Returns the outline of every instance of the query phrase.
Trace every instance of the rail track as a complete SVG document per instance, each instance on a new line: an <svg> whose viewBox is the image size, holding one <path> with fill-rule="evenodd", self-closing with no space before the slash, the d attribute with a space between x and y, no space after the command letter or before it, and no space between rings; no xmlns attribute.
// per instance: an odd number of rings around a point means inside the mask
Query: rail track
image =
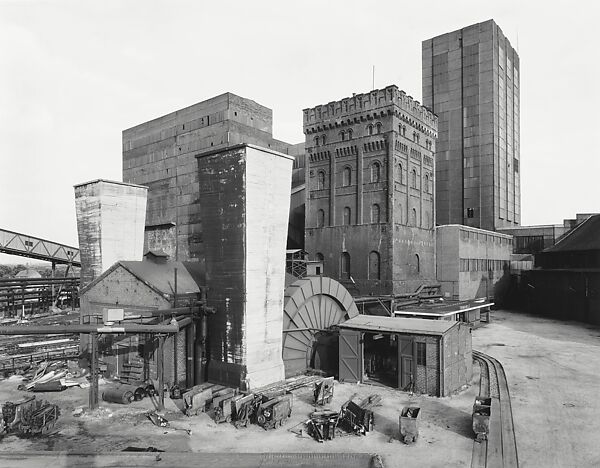
<svg viewBox="0 0 600 468"><path fill-rule="evenodd" d="M473 350L473 359L479 364L481 376L480 383L480 396L491 397L492 403L489 432L487 440L481 441L474 441L473 446L471 468L488 468L503 467L518 468L518 457L516 439L514 429L512 409L507 379L503 368L500 362L494 358L478 351Z"/></svg>

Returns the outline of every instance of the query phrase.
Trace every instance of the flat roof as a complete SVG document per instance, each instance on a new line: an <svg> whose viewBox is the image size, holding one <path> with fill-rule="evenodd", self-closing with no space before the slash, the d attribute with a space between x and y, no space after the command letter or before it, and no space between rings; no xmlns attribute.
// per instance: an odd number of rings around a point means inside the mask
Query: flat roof
<svg viewBox="0 0 600 468"><path fill-rule="evenodd" d="M434 303L430 304L424 303L414 305L400 306L394 312L408 312L412 314L421 314L429 316L435 315L440 316L446 316L477 309L493 306L495 302L484 299L473 299L475 300L457 301L447 301Z"/></svg>
<svg viewBox="0 0 600 468"><path fill-rule="evenodd" d="M282 157L293 161L296 157L291 155L282 153L269 148L253 144L245 143L237 144L221 148L214 149L201 152L195 155L196 158L201 158L217 154L235 150L242 148L250 148Z"/></svg>
<svg viewBox="0 0 600 468"><path fill-rule="evenodd" d="M429 335L442 335L460 322L432 320L413 318L404 318L381 316L363 315L359 315L338 325L341 328L378 332Z"/></svg>
<svg viewBox="0 0 600 468"><path fill-rule="evenodd" d="M104 179L99 178L101 179L97 179L82 183L81 183L74 185L75 188L87 185L98 183L105 183L112 184L121 185L140 188L148 190L148 186L147 186L119 181L116 181Z"/></svg>

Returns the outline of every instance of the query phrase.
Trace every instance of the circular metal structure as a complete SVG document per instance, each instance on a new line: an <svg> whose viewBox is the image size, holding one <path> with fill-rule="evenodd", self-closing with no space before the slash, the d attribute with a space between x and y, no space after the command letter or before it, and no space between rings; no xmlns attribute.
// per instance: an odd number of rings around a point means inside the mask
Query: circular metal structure
<svg viewBox="0 0 600 468"><path fill-rule="evenodd" d="M325 335L332 327L358 315L358 310L352 297L345 287L338 282L328 277L312 276L299 279L287 287L284 294L283 335L283 356L286 378L303 372L309 368L320 368L319 355L316 351L320 346L319 337ZM322 345L321 349L332 346L331 342ZM334 350L337 354L337 344Z"/></svg>

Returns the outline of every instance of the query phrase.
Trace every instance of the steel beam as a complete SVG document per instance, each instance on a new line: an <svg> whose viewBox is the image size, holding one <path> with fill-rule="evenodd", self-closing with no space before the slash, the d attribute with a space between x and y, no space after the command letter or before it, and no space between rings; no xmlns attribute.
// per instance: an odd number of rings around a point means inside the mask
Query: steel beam
<svg viewBox="0 0 600 468"><path fill-rule="evenodd" d="M20 256L53 262L57 264L66 264L81 267L80 254L79 248L58 243L16 232L0 229L0 253L3 253Z"/></svg>

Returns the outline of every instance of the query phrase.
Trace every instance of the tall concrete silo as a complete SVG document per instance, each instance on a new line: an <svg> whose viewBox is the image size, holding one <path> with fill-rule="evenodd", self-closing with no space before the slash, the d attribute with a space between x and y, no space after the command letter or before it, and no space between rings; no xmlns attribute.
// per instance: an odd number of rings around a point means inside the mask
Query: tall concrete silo
<svg viewBox="0 0 600 468"><path fill-rule="evenodd" d="M81 287L86 286L116 262L120 260L128 260L137 261L142 260L144 244L144 231L146 211L147 187L133 184L98 179L93 181L75 185L75 198L79 244L81 259Z"/></svg>
<svg viewBox="0 0 600 468"><path fill-rule="evenodd" d="M215 307L216 312L209 320L208 344L210 356L208 367L208 380L252 389L284 379L282 352L283 301L285 283L285 254L290 198L290 192L293 157L264 148L251 145L239 145L198 155L200 191L200 205L203 239L205 244L206 280L208 305Z"/></svg>

